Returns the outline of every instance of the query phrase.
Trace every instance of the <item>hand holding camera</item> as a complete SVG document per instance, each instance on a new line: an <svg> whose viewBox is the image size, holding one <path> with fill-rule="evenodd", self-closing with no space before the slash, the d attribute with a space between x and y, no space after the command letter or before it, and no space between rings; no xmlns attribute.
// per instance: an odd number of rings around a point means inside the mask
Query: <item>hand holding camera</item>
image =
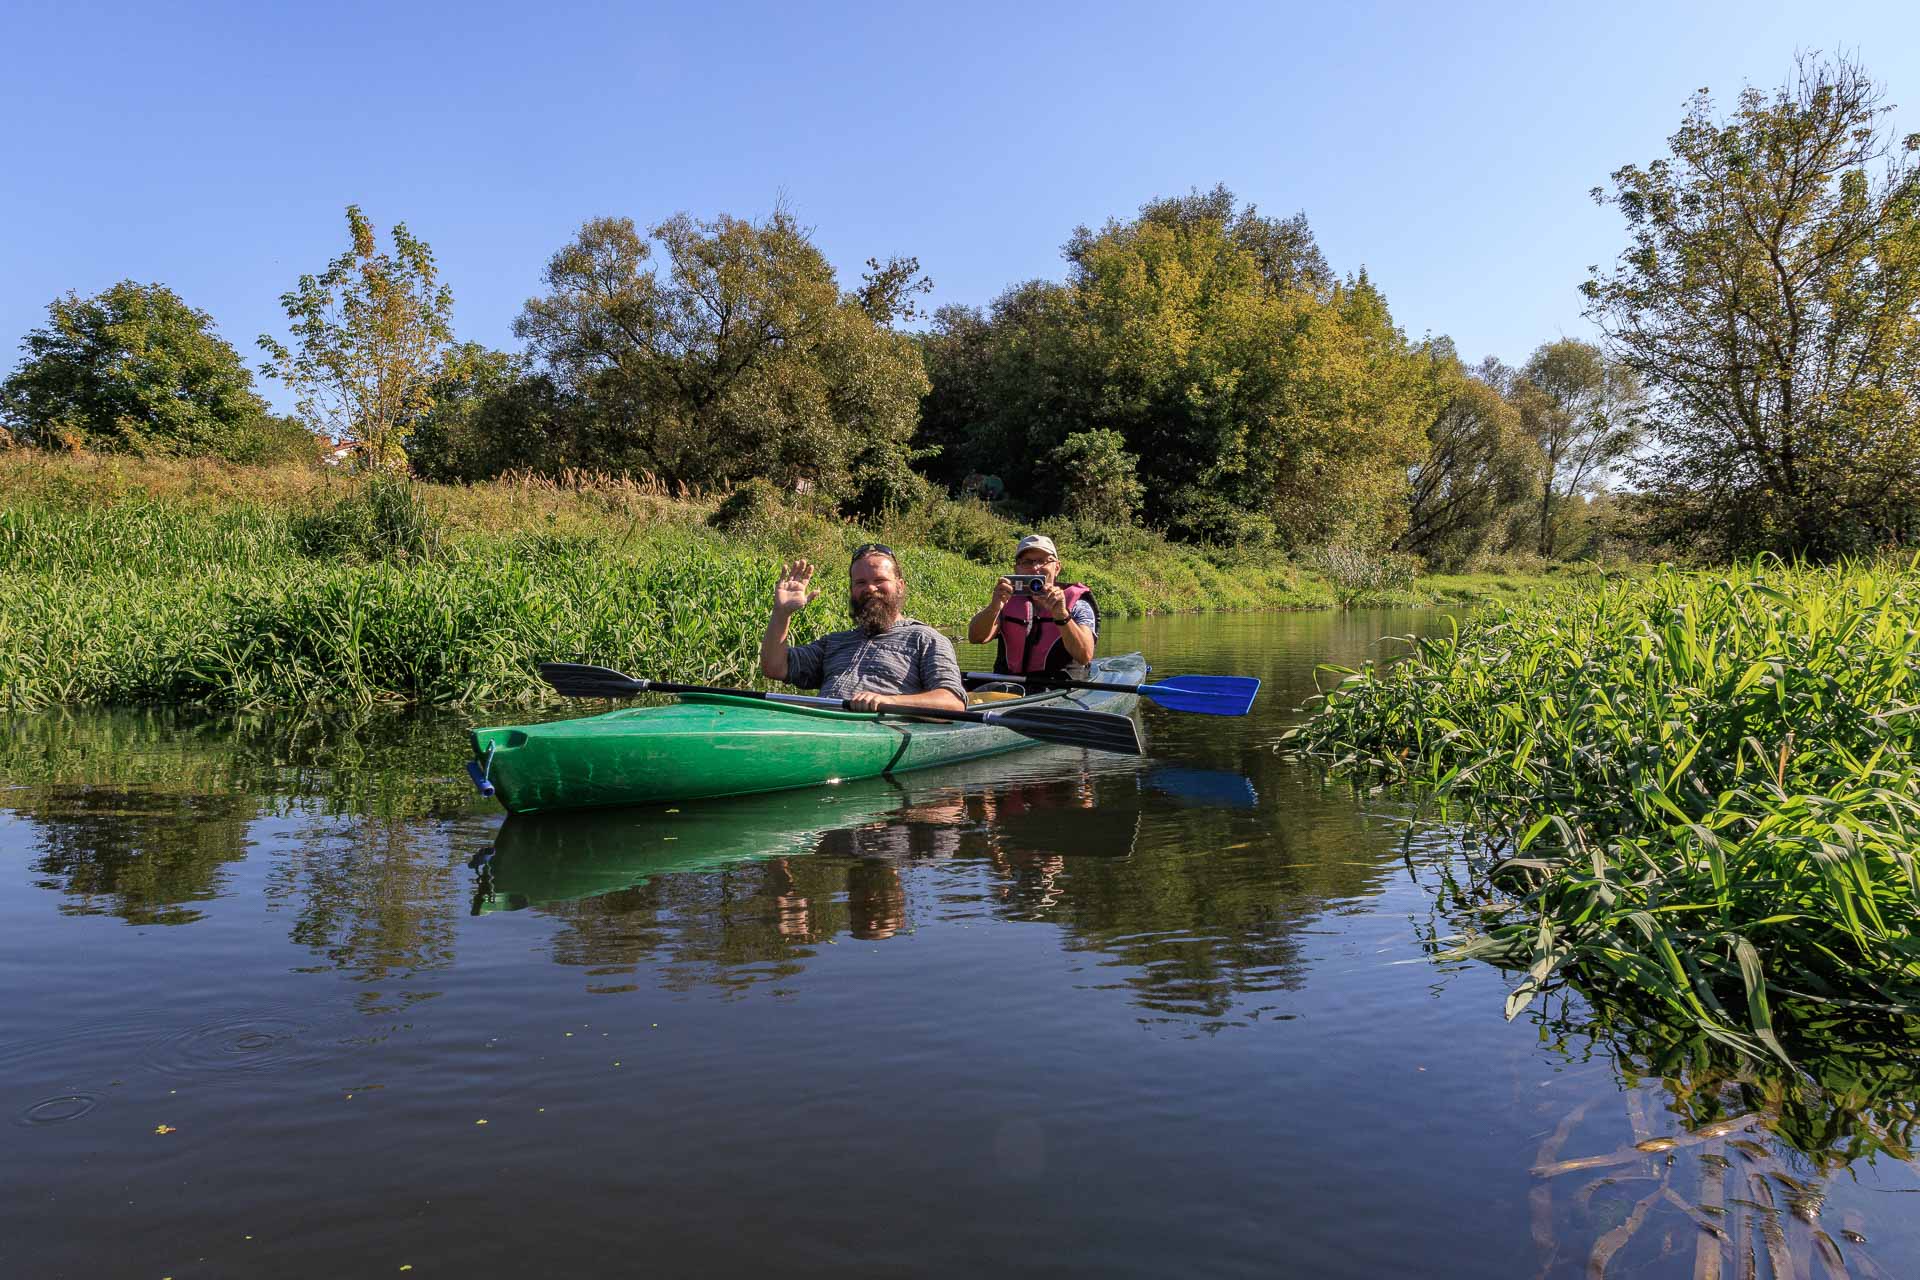
<svg viewBox="0 0 1920 1280"><path fill-rule="evenodd" d="M1045 594L1049 586L1048 578L1042 574L1016 574L1008 575L1005 580L1010 584L1014 596L1038 597Z"/></svg>

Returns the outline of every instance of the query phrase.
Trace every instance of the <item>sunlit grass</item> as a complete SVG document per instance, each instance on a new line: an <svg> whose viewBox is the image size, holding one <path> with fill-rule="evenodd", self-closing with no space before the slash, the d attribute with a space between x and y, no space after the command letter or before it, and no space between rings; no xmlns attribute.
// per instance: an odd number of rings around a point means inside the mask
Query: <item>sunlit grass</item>
<svg viewBox="0 0 1920 1280"><path fill-rule="evenodd" d="M510 702L545 698L534 664L553 657L589 658L657 679L715 683L750 682L780 560L802 554L822 566L823 599L795 622L798 638L845 625L844 562L851 547L876 536L900 549L912 616L953 632L983 603L1020 530L977 506L944 503L865 527L796 508L765 528L724 534L708 526L715 504L638 481L585 476L553 481L520 477L477 486L378 485L290 468L251 470L190 462L58 459L14 452L0 463L0 708L70 704L339 705ZM1092 585L1107 619L1161 612L1325 604L1326 592L1279 555L1245 556L1181 547L1134 530L1098 545L1063 545L1069 575Z"/></svg>

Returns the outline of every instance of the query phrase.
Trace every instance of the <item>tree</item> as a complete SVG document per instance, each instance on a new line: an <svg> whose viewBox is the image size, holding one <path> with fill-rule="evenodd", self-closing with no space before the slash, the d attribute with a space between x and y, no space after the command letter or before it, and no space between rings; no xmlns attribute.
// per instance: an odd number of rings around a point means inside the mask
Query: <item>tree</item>
<svg viewBox="0 0 1920 1280"><path fill-rule="evenodd" d="M1587 491L1605 479L1609 469L1623 462L1639 442L1643 394L1630 370L1609 360L1597 346L1574 339L1566 339L1540 346L1517 376L1509 381L1508 392L1519 409L1523 430L1537 443L1540 471L1535 552L1544 559L1552 559L1558 550L1558 516L1566 500Z"/></svg>
<svg viewBox="0 0 1920 1280"><path fill-rule="evenodd" d="M411 469L422 478L441 481L472 481L523 465L543 452L537 440L525 438L537 430L538 417L525 412L522 383L531 376L530 360L518 354L492 350L476 342L453 345L445 354L430 395L431 407L407 425L402 441Z"/></svg>
<svg viewBox="0 0 1920 1280"><path fill-rule="evenodd" d="M806 484L838 497L911 494L910 442L926 380L919 352L892 324L913 313L912 297L927 288L913 259L871 260L860 289L842 295L832 268L789 212L779 208L761 224L725 216L703 223L681 213L654 226L644 239L629 218L594 218L547 264L547 295L528 301L515 328L558 386L577 398L583 417L578 427L602 466L649 471L678 482L712 488L763 475L788 490ZM653 242L666 250L665 277L652 266Z"/></svg>
<svg viewBox="0 0 1920 1280"><path fill-rule="evenodd" d="M1502 372L1496 361L1483 366L1483 376L1475 376L1463 368L1444 338L1434 352L1433 379L1439 408L1427 430L1427 456L1410 471L1407 526L1393 548L1418 554L1434 569L1459 569L1500 537L1509 517L1538 494L1544 462L1535 443L1523 430L1520 413L1496 385Z"/></svg>
<svg viewBox="0 0 1920 1280"><path fill-rule="evenodd" d="M1071 244L1074 341L1081 349L1081 367L1067 385L1081 387L1089 405L1077 424L1120 430L1140 460L1149 515L1183 535L1210 540L1246 540L1266 524L1288 545L1305 547L1339 536L1370 544L1397 533L1407 468L1420 457L1426 413L1420 356L1393 324L1384 299L1363 273L1322 293L1274 278L1234 224L1209 216L1172 222L1150 212L1131 224L1111 223L1096 236L1081 232Z"/></svg>
<svg viewBox="0 0 1920 1280"><path fill-rule="evenodd" d="M1587 280L1588 313L1656 397L1656 449L1646 469L1650 484L1705 523L1729 550L1768 546L1821 557L1847 551L1857 540L1896 536L1914 508L1920 476L1920 177L1911 158L1920 134L1895 145L1882 126L1884 95L1857 63L1801 57L1790 83L1770 96L1748 87L1730 118L1717 120L1707 91L1695 95L1664 159L1615 170L1611 194L1596 188L1595 199L1620 209L1631 237L1613 270Z"/></svg>
<svg viewBox="0 0 1920 1280"><path fill-rule="evenodd" d="M306 275L281 299L300 351L295 354L270 335L261 335L259 345L269 357L264 369L296 391L300 414L335 438L349 443L369 466L406 468L404 441L409 426L432 408L434 385L451 338L452 292L440 282L431 248L398 223L392 230L393 252L379 251L375 229L355 204L345 210L351 245L318 276Z"/></svg>
<svg viewBox="0 0 1920 1280"><path fill-rule="evenodd" d="M1305 547L1339 535L1372 545L1393 535L1403 517L1406 468L1419 459L1428 414L1423 357L1393 323L1384 299L1363 273L1345 281L1333 280L1301 217L1278 222L1237 207L1230 191L1148 202L1135 220L1076 230L1065 247L1069 275L1064 284L1036 281L1011 289L995 302L991 316L943 309L924 345L933 387L923 408L922 440L945 447L955 466L1005 475L1012 489L1044 510L1061 510L1074 491L1074 477L1046 463L1071 435L1114 431L1138 462L1143 517L1183 537L1227 543L1274 541Z"/></svg>
<svg viewBox="0 0 1920 1280"><path fill-rule="evenodd" d="M71 293L48 304L48 325L29 332L21 344L25 360L0 386L0 414L20 444L59 449L81 448L138 453L244 455L269 408L252 389L252 377L238 353L215 333L210 315L190 307L166 286L123 281L88 299Z"/></svg>

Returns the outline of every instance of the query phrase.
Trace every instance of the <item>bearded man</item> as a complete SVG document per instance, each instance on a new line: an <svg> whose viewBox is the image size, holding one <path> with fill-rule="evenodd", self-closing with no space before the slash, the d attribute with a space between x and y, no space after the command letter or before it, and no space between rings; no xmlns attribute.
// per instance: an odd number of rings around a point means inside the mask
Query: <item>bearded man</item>
<svg viewBox="0 0 1920 1280"><path fill-rule="evenodd" d="M790 618L821 595L810 587L815 569L803 558L785 566L775 590L773 610L761 645L761 666L765 677L846 700L858 711L902 710L917 707L954 711L966 710L964 688L952 643L928 625L901 615L905 586L894 551L884 545L867 543L854 551L850 567L849 611L856 626L799 646L787 645Z"/></svg>

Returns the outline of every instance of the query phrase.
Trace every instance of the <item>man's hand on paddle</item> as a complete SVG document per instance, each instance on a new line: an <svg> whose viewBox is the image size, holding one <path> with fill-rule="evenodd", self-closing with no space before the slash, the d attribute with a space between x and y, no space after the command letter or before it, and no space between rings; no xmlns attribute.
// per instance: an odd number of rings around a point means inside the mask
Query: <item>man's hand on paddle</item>
<svg viewBox="0 0 1920 1280"><path fill-rule="evenodd" d="M818 590L809 590L815 569L803 557L785 566L775 589L774 608L776 615L790 616L809 605L821 594Z"/></svg>

